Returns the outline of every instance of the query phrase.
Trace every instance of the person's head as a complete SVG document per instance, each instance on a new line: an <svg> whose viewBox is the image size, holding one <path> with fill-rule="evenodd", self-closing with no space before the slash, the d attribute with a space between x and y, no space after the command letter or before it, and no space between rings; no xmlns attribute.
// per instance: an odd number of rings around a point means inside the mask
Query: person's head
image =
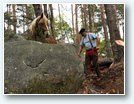
<svg viewBox="0 0 134 104"><path fill-rule="evenodd" d="M79 34L83 35L81 36L86 36L86 32L85 28L82 28L79 32Z"/></svg>

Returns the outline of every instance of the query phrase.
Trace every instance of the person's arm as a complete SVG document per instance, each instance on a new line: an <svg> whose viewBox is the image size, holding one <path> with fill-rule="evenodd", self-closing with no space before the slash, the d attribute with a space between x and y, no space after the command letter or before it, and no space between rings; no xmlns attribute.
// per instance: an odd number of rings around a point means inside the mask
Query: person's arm
<svg viewBox="0 0 134 104"><path fill-rule="evenodd" d="M80 54L81 54L83 47L81 44L80 46L78 54L78 57L81 58Z"/></svg>
<svg viewBox="0 0 134 104"><path fill-rule="evenodd" d="M98 50L99 48L100 41L100 37L98 36L96 37L97 43L96 49Z"/></svg>

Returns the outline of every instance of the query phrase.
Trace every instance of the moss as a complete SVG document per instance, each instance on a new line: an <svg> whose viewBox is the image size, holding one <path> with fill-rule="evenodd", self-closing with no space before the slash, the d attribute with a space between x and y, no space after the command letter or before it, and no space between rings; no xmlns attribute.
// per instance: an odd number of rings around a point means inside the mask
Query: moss
<svg viewBox="0 0 134 104"><path fill-rule="evenodd" d="M9 94L11 93L18 94L73 94L77 93L78 89L79 90L81 83L78 82L80 81L77 81L75 77L77 76L75 75L70 75L72 74L66 76L65 75L63 79L64 81L59 82L61 83L52 83L52 81L46 81L45 78L41 78L38 76L32 77L34 78L29 79L29 81L28 81L26 86L22 88L21 87L18 89L14 89L16 88L12 86L12 88L10 85L10 89L9 89L5 92ZM7 83L4 84L6 85L5 88L7 85Z"/></svg>

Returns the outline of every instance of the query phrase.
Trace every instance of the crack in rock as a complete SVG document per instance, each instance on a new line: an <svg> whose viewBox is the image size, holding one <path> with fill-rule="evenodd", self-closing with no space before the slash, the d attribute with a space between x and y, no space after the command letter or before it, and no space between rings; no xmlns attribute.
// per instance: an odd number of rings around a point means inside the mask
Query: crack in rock
<svg viewBox="0 0 134 104"><path fill-rule="evenodd" d="M35 64L37 65L31 65L33 64L29 63L30 64L26 63L23 59L23 63L27 66L31 68L36 68L40 66L38 65L41 65L44 61L45 63L46 59L43 60L39 62Z"/></svg>

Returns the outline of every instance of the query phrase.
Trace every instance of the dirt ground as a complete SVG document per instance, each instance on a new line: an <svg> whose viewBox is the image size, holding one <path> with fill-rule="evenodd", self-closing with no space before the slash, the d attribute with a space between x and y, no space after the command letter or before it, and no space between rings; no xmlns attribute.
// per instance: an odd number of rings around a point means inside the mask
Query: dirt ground
<svg viewBox="0 0 134 104"><path fill-rule="evenodd" d="M91 73L91 77L90 81L85 79L82 85L77 94L124 94L124 64L123 62L119 62L121 63L114 64L109 67L110 68L105 68L102 70L101 71L101 72L103 76L101 80L99 81L97 81L97 76L95 72L96 71L92 71Z"/></svg>

